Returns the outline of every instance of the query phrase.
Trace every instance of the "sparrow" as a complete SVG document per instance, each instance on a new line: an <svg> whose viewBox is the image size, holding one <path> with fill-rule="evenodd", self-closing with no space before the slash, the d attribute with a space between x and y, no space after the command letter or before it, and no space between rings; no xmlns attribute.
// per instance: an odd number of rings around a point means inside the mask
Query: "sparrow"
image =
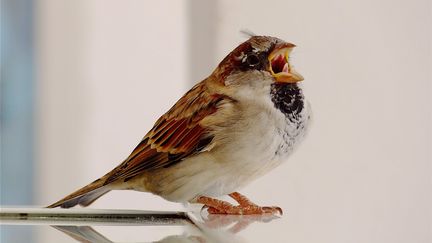
<svg viewBox="0 0 432 243"><path fill-rule="evenodd" d="M252 181L280 165L296 148L306 135L310 122L311 110L299 83L303 78L293 67L288 60L295 45L274 37L264 36L251 36L248 40L238 46L223 59L211 75L191 88L172 108L157 120L153 127L124 161L105 175L48 207L70 208L76 205L87 206L111 190L133 190L152 193L172 202L203 204L209 214L282 214L281 208L274 206L265 207L256 205L237 191ZM239 204L237 205L216 198L227 194Z"/></svg>

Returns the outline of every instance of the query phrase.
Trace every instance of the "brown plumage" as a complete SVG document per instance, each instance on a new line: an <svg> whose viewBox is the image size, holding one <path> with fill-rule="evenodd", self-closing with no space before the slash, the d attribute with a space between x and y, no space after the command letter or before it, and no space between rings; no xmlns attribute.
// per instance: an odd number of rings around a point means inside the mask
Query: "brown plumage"
<svg viewBox="0 0 432 243"><path fill-rule="evenodd" d="M305 134L309 118L309 108L305 104L301 90L296 83L304 79L292 67L288 61L288 56L294 45L273 37L255 36L240 45L225 58L208 78L196 85L181 98L170 110L157 120L153 127L125 160L111 171L97 180L48 207L72 207L76 205L87 206L111 190L120 190L129 189L150 192L171 201L204 203L211 208L210 213L250 214L255 213L275 213L281 211L278 207L259 207L234 191L278 165L285 157L289 155ZM239 202L240 206L234 206L208 197L228 194Z"/></svg>
<svg viewBox="0 0 432 243"><path fill-rule="evenodd" d="M60 207L70 207L78 204L82 206L88 206L98 198L111 190L106 186L117 180L127 181L131 178L144 172L170 166L180 161L185 157L192 155L201 151L211 142L212 137L208 130L200 124L203 119L217 110L217 106L225 97L216 93L210 94L206 86L206 80L196 85L179 100L167 113L160 117L153 127L132 152L125 161L115 168L110 172L92 183L69 195L63 199L47 207L49 208Z"/></svg>

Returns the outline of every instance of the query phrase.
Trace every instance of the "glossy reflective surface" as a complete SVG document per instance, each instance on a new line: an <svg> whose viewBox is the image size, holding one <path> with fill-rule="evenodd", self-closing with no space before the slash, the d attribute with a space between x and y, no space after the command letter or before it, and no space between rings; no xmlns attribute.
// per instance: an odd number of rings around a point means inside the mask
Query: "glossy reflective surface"
<svg viewBox="0 0 432 243"><path fill-rule="evenodd" d="M269 223L279 217L268 215L258 216L208 215L201 212L165 212L130 210L105 210L83 209L35 209L3 208L0 213L0 217L2 226L13 227L16 232L30 226L37 232L54 231L63 235L61 242L158 242L197 242L201 243L208 242L253 242L244 237L241 233L254 223ZM263 242L257 238L255 242Z"/></svg>

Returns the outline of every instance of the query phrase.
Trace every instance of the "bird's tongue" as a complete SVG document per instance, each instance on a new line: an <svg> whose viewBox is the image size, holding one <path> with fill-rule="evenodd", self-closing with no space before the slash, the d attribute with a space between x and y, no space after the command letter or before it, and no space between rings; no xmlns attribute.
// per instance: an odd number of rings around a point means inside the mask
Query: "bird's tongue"
<svg viewBox="0 0 432 243"><path fill-rule="evenodd" d="M274 73L287 72L289 71L289 67L287 61L286 63L285 57L281 54L279 54L271 61L272 69Z"/></svg>
<svg viewBox="0 0 432 243"><path fill-rule="evenodd" d="M289 68L288 63L285 63L284 67L283 68L282 72L284 72L288 73L289 72Z"/></svg>

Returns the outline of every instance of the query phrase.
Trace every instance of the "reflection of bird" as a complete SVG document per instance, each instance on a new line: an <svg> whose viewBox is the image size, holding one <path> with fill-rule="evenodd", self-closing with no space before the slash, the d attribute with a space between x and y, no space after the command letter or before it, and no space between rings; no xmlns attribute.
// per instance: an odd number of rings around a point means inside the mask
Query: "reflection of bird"
<svg viewBox="0 0 432 243"><path fill-rule="evenodd" d="M187 214L188 220L181 219L173 215L159 214L146 215L144 222L139 219L134 221L133 225L141 225L143 228L146 225L154 227L161 226L177 226L182 225L184 232L180 235L169 235L153 243L234 243L247 242L240 236L236 234L247 228L252 224L256 222L264 223L268 223L279 217L271 214L253 215L221 215L213 214L209 215L205 218L201 217L201 214L192 214ZM78 242L88 243L91 242L110 243L114 242L90 226L51 226L73 238ZM124 220L117 221L119 215L111 215L117 219L116 223L120 225L130 225L130 220L127 224ZM96 222L100 222L98 218L90 218L85 221L88 225ZM154 225L148 220L155 215L159 219ZM140 231L140 236L148 236Z"/></svg>
<svg viewBox="0 0 432 243"><path fill-rule="evenodd" d="M112 243L114 242L110 240L89 226L51 226L54 228L68 235L74 239L78 242L87 243L93 242L104 243Z"/></svg>
<svg viewBox="0 0 432 243"><path fill-rule="evenodd" d="M87 206L100 197L111 190L129 189L148 192L158 195L170 201L200 203L207 205L209 213L232 214L244 214L281 213L281 209L277 207L259 207L235 191L279 165L293 150L305 134L309 123L310 109L297 83L304 78L294 70L288 60L290 52L296 46L276 38L263 36L253 36L230 53L209 77L196 85L181 98L168 112L161 117L125 161L104 176L61 200L49 206L68 208L77 205ZM212 198L228 194L238 202L238 206Z"/></svg>

